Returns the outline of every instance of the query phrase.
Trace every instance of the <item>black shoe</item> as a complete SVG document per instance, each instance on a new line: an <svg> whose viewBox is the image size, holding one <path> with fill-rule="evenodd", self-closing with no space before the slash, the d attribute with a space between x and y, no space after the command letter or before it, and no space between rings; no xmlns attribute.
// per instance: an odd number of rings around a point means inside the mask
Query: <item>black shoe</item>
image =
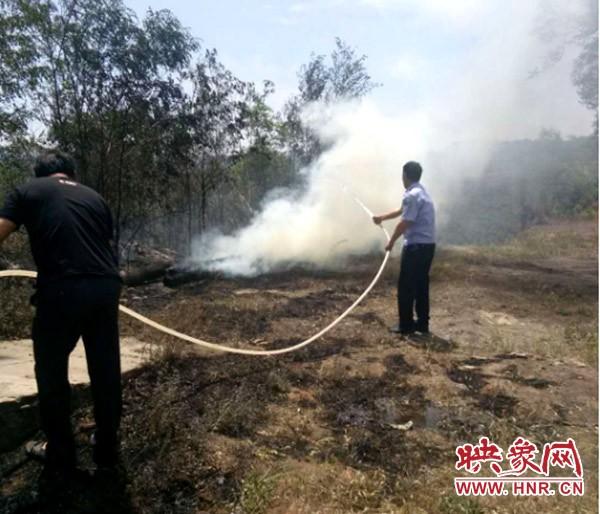
<svg viewBox="0 0 600 514"><path fill-rule="evenodd" d="M60 458L49 459L47 449L47 441L28 441L25 446L25 451L27 456L44 464L44 473L51 475L57 473L63 475L72 473L76 468L76 460L74 450L70 457L64 455Z"/></svg>
<svg viewBox="0 0 600 514"><path fill-rule="evenodd" d="M90 442L92 446L93 454L93 460L99 469L111 469L115 467L119 464L119 445L116 439L110 445L104 444L105 445L98 444L97 432L93 432L90 438Z"/></svg>
<svg viewBox="0 0 600 514"><path fill-rule="evenodd" d="M426 325L425 327L421 326L422 327L418 326L415 328L416 332L417 332L423 335L429 335L430 333L429 329Z"/></svg>
<svg viewBox="0 0 600 514"><path fill-rule="evenodd" d="M408 329L402 328L398 325L397 325L395 326L394 326L389 329L391 333L403 335L409 335L414 333L416 329Z"/></svg>
<svg viewBox="0 0 600 514"><path fill-rule="evenodd" d="M70 501L69 499L84 493L89 493L89 488L93 483L93 475L87 470L75 467L66 469L45 466L39 477L39 494L47 500L44 501L57 502L61 503Z"/></svg>
<svg viewBox="0 0 600 514"><path fill-rule="evenodd" d="M117 467L120 461L119 458L119 453L117 448L107 448L102 450L94 446L93 453L93 458L94 462L98 468L111 469Z"/></svg>
<svg viewBox="0 0 600 514"><path fill-rule="evenodd" d="M120 480L123 475L124 475L122 466L120 463L112 466L97 466L92 472L93 478L95 481L106 482L114 482Z"/></svg>

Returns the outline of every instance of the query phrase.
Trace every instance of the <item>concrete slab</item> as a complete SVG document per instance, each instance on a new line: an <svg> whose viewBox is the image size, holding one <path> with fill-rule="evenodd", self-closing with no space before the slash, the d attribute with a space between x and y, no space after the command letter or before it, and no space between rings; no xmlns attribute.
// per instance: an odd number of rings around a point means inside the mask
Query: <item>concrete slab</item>
<svg viewBox="0 0 600 514"><path fill-rule="evenodd" d="M0 341L0 403L15 401L22 397L37 394L37 387L35 379L32 340ZM148 359L147 345L133 337L123 337L121 341L121 359L122 373L138 367L145 363ZM85 384L89 382L83 344L80 340L70 357L69 368L69 379L72 384Z"/></svg>

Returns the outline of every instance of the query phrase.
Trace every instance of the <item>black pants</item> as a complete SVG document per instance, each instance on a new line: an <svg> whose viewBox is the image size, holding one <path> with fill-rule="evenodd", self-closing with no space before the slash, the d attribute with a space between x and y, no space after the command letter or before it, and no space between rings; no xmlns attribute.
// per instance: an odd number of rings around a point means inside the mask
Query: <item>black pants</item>
<svg viewBox="0 0 600 514"><path fill-rule="evenodd" d="M398 283L398 301L399 323L401 331L410 331L414 330L429 331L429 274L435 251L435 244L413 244L404 246L402 252L400 273ZM417 320L415 324L413 315L416 310Z"/></svg>
<svg viewBox="0 0 600 514"><path fill-rule="evenodd" d="M46 464L50 467L72 467L75 462L75 448L70 421L70 385L68 379L68 362L70 354L81 336L84 344L93 400L96 425L96 444L94 448L94 459L98 465L109 465L116 461L118 448L117 435L122 410L120 359L118 321L118 308L121 286L118 279L106 277L74 277L44 286L35 294L33 302L37 307L33 325L35 372L38 388L41 424L47 438Z"/></svg>

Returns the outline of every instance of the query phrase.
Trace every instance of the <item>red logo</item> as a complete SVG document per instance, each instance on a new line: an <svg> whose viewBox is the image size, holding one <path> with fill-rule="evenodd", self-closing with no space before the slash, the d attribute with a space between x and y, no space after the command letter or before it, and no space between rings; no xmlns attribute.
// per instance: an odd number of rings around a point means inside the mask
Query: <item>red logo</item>
<svg viewBox="0 0 600 514"><path fill-rule="evenodd" d="M557 490L562 496L583 495L584 490L582 462L574 440L570 438L565 441L560 441L544 444L541 454L536 445L524 437L519 437L512 442L503 458L504 450L485 437L481 437L477 445L465 444L457 447L455 467L456 471L465 471L474 476L488 468L494 476L455 478L455 488L458 495L507 495L510 491L504 487L508 484L512 485L512 495L555 495ZM550 477L552 468L570 471L570 476ZM528 472L537 476L522 476Z"/></svg>

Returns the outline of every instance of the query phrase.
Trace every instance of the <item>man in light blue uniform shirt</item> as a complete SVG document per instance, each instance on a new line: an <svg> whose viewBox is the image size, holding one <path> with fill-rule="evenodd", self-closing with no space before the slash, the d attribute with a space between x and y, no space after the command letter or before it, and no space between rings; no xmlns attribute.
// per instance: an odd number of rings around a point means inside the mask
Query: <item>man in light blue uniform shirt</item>
<svg viewBox="0 0 600 514"><path fill-rule="evenodd" d="M405 189L401 208L386 214L372 217L376 225L386 220L402 216L385 250L391 251L397 239L404 234L404 246L402 251L401 266L398 283L398 302L399 324L391 329L392 332L406 335L416 332L425 334L429 333L429 274L435 251L435 211L433 202L425 189L420 183L422 169L419 163L410 160L403 167L403 182ZM413 318L416 311L416 322Z"/></svg>

